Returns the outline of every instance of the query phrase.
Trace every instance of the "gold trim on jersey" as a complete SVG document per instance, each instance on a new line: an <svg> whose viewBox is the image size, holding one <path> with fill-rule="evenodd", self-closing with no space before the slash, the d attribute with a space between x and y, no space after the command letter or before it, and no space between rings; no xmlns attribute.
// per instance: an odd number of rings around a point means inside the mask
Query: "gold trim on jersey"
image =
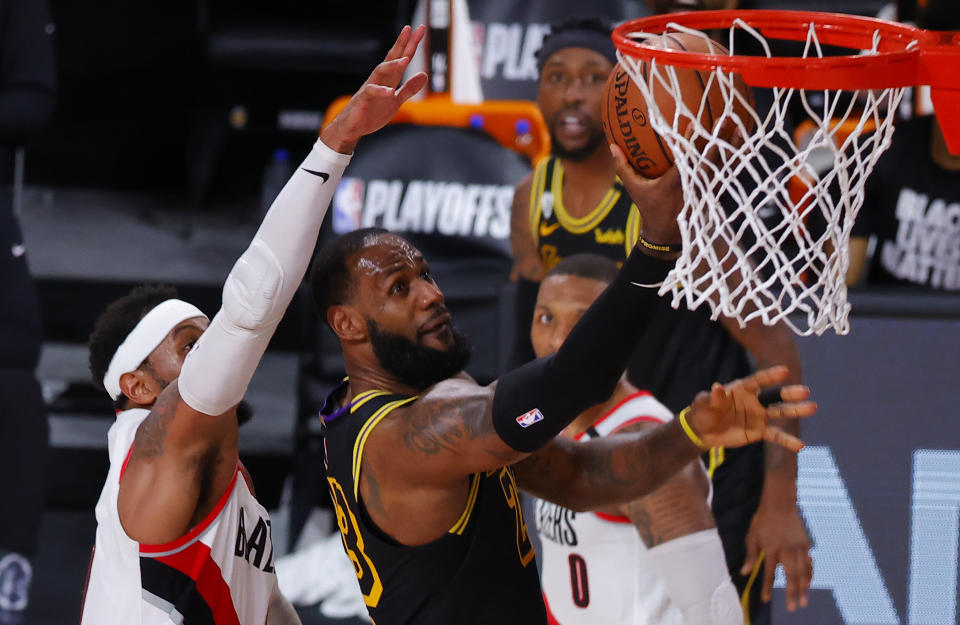
<svg viewBox="0 0 960 625"><path fill-rule="evenodd" d="M352 472L354 487L354 494L355 500L359 501L359 487L360 467L362 459L363 450L367 439L369 435L379 422L395 409L399 407L410 403L418 399L418 395L386 403L371 415L361 428L355 441L353 452L352 465ZM391 393L379 391L377 395L386 395ZM365 402L372 398L372 396L364 399Z"/></svg>
<svg viewBox="0 0 960 625"><path fill-rule="evenodd" d="M376 397L391 394L386 391L378 390L370 390L359 394L352 400L350 410L351 414L361 407L370 400Z"/></svg>
<svg viewBox="0 0 960 625"><path fill-rule="evenodd" d="M545 174L550 158L546 158L539 162L535 169L531 187L531 192L528 219L529 217L530 230L534 240L535 245L539 247L539 241L540 237L538 228L542 212L540 201L544 191L544 182Z"/></svg>
<svg viewBox="0 0 960 625"><path fill-rule="evenodd" d="M744 625L751 625L750 612L750 596L753 585L763 563L765 554L761 549L758 555L757 559L747 581L743 592L740 599L742 611L744 618Z"/></svg>
<svg viewBox="0 0 960 625"><path fill-rule="evenodd" d="M725 462L725 448L722 446L717 446L710 449L708 454L709 460L709 464L707 471L708 478L712 480L716 469Z"/></svg>
<svg viewBox="0 0 960 625"><path fill-rule="evenodd" d="M629 256L636 245L639 239L641 221L641 216L635 204L631 204L629 214L625 228L625 241L626 255Z"/></svg>
<svg viewBox="0 0 960 625"><path fill-rule="evenodd" d="M619 200L622 192L615 186L611 186L599 204L584 217L573 217L565 209L562 198L563 178L563 167L558 157L555 161L551 183L551 189L554 197L553 209L558 221L562 224L565 229L573 234L584 234L596 227L605 219Z"/></svg>
<svg viewBox="0 0 960 625"><path fill-rule="evenodd" d="M475 505L480 483L481 477L480 473L476 473L471 476L471 482L466 505L464 510L461 516L458 520L447 532L453 534L462 535L469 521L472 512Z"/></svg>

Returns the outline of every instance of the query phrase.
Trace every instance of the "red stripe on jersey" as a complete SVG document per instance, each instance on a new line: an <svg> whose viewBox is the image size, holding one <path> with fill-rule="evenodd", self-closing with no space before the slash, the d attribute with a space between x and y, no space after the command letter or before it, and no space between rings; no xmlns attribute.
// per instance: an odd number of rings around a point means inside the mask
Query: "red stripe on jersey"
<svg viewBox="0 0 960 625"><path fill-rule="evenodd" d="M196 542L187 548L172 554L155 559L179 571L194 580L197 591L210 609L215 623L219 625L240 625L229 587L223 578L221 569L213 559L208 546L201 542Z"/></svg>
<svg viewBox="0 0 960 625"><path fill-rule="evenodd" d="M658 424L662 424L667 422L654 416L641 416L639 417L635 417L628 420L618 426L607 435L613 434L631 425L641 422L648 422Z"/></svg>
<svg viewBox="0 0 960 625"><path fill-rule="evenodd" d="M601 512L594 512L595 515L602 520L615 523L624 523L628 524L633 522L626 516L612 515Z"/></svg>
<svg viewBox="0 0 960 625"><path fill-rule="evenodd" d="M157 545L140 543L139 548L141 555L147 555L167 552L176 550L186 545L195 539L212 524L228 502L231 496L237 479L237 475L240 471L239 462L230 483L212 511L196 526L183 536L170 542Z"/></svg>
<svg viewBox="0 0 960 625"><path fill-rule="evenodd" d="M628 402L640 397L653 397L649 391L641 390L626 397L620 401L613 407L609 410L595 422L590 426L595 428L605 421L608 418L614 414L623 406ZM641 420L645 419L661 423L662 421L653 417L637 417ZM580 440L584 433L581 433L574 438L574 440ZM634 421L632 420L627 423L631 423Z"/></svg>
<svg viewBox="0 0 960 625"><path fill-rule="evenodd" d="M548 625L560 625L556 618L551 611L545 593L543 595L543 600L546 612Z"/></svg>
<svg viewBox="0 0 960 625"><path fill-rule="evenodd" d="M130 459L133 449L134 445L135 444L131 443L130 449L129 449L121 468L119 480L122 480L124 474Z"/></svg>

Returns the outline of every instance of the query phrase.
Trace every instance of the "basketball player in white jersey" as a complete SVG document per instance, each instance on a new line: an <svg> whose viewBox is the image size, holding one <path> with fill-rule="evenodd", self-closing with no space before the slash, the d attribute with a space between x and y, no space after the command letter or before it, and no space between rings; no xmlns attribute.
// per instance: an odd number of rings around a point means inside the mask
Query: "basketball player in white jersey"
<svg viewBox="0 0 960 625"><path fill-rule="evenodd" d="M98 526L81 618L82 625L156 625L174 623L230 625L299 624L298 616L277 591L269 517L254 496L251 483L238 458L238 407L266 346L305 274L327 208L358 139L388 124L401 104L424 86L427 75L419 73L400 86L403 73L425 32L422 26L415 30L405 27L389 53L337 118L323 130L320 139L278 196L252 242L226 279L221 309L210 322L200 310L160 289L139 289L111 305L100 318L90 340L91 372L114 402L118 418L108 433L109 473L96 509Z"/></svg>
<svg viewBox="0 0 960 625"><path fill-rule="evenodd" d="M536 523L542 543L541 583L551 625L741 625L744 621L737 593L727 570L723 549L709 503L711 485L699 458L650 495L611 509L578 512L544 500L536 500ZM582 314L616 276L617 263L600 255L580 254L566 258L547 274L539 289L530 335L537 358L555 353ZM673 418L672 412L649 393L632 386L624 376L608 401L584 412L560 435L579 441L652 428Z"/></svg>

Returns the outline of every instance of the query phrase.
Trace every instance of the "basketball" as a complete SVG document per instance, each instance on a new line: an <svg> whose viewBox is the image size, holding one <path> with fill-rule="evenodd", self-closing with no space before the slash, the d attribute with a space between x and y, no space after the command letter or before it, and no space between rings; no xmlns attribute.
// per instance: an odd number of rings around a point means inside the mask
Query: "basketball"
<svg viewBox="0 0 960 625"><path fill-rule="evenodd" d="M670 149L650 124L647 104L641 91L632 81L621 61L614 68L607 81L602 106L602 124L609 142L618 145L633 168L644 177L656 178L664 174L674 163ZM724 109L724 99L721 87L715 79L711 82L710 71L676 68L676 79L686 107L694 112L699 111L705 94L706 98L699 122L709 132ZM720 44L697 35L682 33L670 33L646 40L650 45L694 52L728 54L727 49ZM662 114L667 120L672 120L675 109L674 95L655 78L653 82L653 95ZM735 76L735 86L753 107L753 93L740 76ZM753 119L739 100L734 100L734 110L752 130ZM689 118L680 118L679 134L686 133ZM670 80L663 65L658 70L666 81ZM647 75L647 62L641 62L641 74ZM732 135L732 128L725 133Z"/></svg>

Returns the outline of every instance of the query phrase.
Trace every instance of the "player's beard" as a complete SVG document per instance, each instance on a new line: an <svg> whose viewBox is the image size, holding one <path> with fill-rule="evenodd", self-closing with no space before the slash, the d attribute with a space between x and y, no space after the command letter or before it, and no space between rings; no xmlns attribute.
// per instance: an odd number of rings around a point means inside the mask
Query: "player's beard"
<svg viewBox="0 0 960 625"><path fill-rule="evenodd" d="M557 135L552 124L550 126L551 146L551 150L553 154L561 158L577 162L582 162L594 154L597 149L602 147L606 141L606 137L601 124L592 122L591 120L587 142L581 147L572 149L568 149L562 144Z"/></svg>
<svg viewBox="0 0 960 625"><path fill-rule="evenodd" d="M366 319L373 351L381 366L403 384L419 390L423 390L462 371L468 364L471 356L472 348L468 338L456 328L452 327L453 343L451 347L445 350L439 350L416 343L405 337L382 330L374 320Z"/></svg>

